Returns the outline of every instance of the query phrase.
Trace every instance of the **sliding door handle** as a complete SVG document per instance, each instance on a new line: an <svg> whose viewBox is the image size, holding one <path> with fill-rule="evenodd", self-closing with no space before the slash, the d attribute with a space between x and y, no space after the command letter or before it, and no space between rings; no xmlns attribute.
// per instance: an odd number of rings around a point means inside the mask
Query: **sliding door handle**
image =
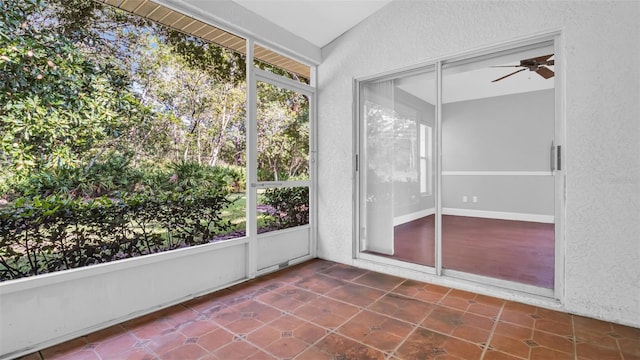
<svg viewBox="0 0 640 360"><path fill-rule="evenodd" d="M562 151L561 145L557 145L559 146L556 146L556 170L561 171L562 169L562 163L561 158L562 160L562 154L561 149Z"/></svg>
<svg viewBox="0 0 640 360"><path fill-rule="evenodd" d="M556 147L553 141L552 142L550 149L550 169L552 172L556 170Z"/></svg>
<svg viewBox="0 0 640 360"><path fill-rule="evenodd" d="M555 145L553 141L552 142L550 149L550 168L551 172L558 170L558 171L562 170L562 155L561 151L562 149L560 145Z"/></svg>

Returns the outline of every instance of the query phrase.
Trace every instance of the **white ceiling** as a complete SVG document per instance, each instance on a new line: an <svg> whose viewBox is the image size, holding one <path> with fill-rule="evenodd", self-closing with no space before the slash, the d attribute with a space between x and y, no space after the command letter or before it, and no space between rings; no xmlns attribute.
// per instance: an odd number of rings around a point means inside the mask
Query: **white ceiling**
<svg viewBox="0 0 640 360"><path fill-rule="evenodd" d="M442 103L447 103L536 91L554 88L555 84L554 78L546 79L531 71L527 70L496 82L491 81L510 73L521 68L492 67L497 65L501 66L519 64L519 60L553 53L553 46L546 46L524 51L498 56L481 61L476 61L443 69ZM431 104L436 104L436 86L434 72L427 72L420 75L416 75L397 80L396 86ZM555 66L546 66L553 71Z"/></svg>
<svg viewBox="0 0 640 360"><path fill-rule="evenodd" d="M255 13L321 48L328 44L347 31L386 5L393 0L232 0L237 4Z"/></svg>

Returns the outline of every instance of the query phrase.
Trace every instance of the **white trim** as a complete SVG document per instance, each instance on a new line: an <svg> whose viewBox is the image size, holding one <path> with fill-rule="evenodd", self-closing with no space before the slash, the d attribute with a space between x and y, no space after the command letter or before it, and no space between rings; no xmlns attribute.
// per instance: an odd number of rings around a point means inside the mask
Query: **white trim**
<svg viewBox="0 0 640 360"><path fill-rule="evenodd" d="M288 261L288 265L285 267L281 267L277 264L266 268L261 269L257 271L257 276L261 276L267 274L296 265L314 258L314 256L310 255L305 255L303 256L298 258L292 259Z"/></svg>
<svg viewBox="0 0 640 360"><path fill-rule="evenodd" d="M421 266L421 268L416 264L405 263L396 260L392 263L390 258L377 257L367 254L362 254L370 256L363 256L353 261L352 266L373 271L383 272L387 274L445 287L478 293L484 295L532 305L554 310L565 310L560 302L549 294L550 290L533 286L534 292L544 293L546 295L535 294L521 289L528 289L529 285L494 279L489 277L490 283L484 283L485 277L481 276L468 277L466 273L444 269L445 276L434 275L433 268ZM519 288L515 292L510 285L515 285Z"/></svg>
<svg viewBox="0 0 640 360"><path fill-rule="evenodd" d="M253 188L262 189L281 188L304 187L312 187L312 180L284 180L282 181L264 181L252 183L249 185Z"/></svg>
<svg viewBox="0 0 640 360"><path fill-rule="evenodd" d="M247 129L245 137L246 167L246 176L245 225L245 232L250 241L247 247L247 265L246 274L249 279L255 278L257 270L257 215L256 211L257 207L257 189L249 185L257 182L257 123L253 120L257 118L257 92L256 77L254 63L254 41L251 37L246 39L246 83L245 128Z"/></svg>
<svg viewBox="0 0 640 360"><path fill-rule="evenodd" d="M155 2L178 12L219 28L242 38L255 40L264 47L305 64L312 65L319 65L322 61L322 53L320 48L306 40L279 27L275 27L265 19L230 0L215 0L215 14L196 5L182 0L152 0Z"/></svg>
<svg viewBox="0 0 640 360"><path fill-rule="evenodd" d="M482 210L454 208L442 208L442 215L450 215L472 217L494 219L511 220L544 223L554 223L554 215L533 214L510 212L503 212Z"/></svg>
<svg viewBox="0 0 640 360"><path fill-rule="evenodd" d="M565 251L566 245L564 224L566 220L566 178L565 171L567 164L566 128L566 72L564 66L566 64L564 31L559 31L554 37L554 53L556 58L555 69L555 134L554 138L557 146L562 146L561 170L556 170L555 185L555 263L554 271L555 297L563 303L565 298Z"/></svg>
<svg viewBox="0 0 640 360"><path fill-rule="evenodd" d="M393 268L399 270L407 270L421 274L437 275L436 274L435 268L431 266L408 262L405 260L401 260L396 258L388 257L362 252L358 256L351 265L362 268L376 269L375 271L388 273L387 268ZM369 266L363 266L363 264L367 264ZM379 267L383 265L383 269Z"/></svg>
<svg viewBox="0 0 640 360"><path fill-rule="evenodd" d="M421 218L435 214L435 208L431 208L429 209L424 209L416 212L403 215L396 217L394 217L393 222L393 226L395 226L407 223Z"/></svg>
<svg viewBox="0 0 640 360"><path fill-rule="evenodd" d="M354 78L360 82L376 79L377 80L382 80L386 77L394 77L400 74L416 71L420 71L439 62L448 64L462 60L469 59L480 56L511 50L518 47L534 45L548 42L556 40L556 36L561 35L562 28L554 28L533 34L515 38L511 40L502 42L498 44L482 45L470 50L464 50L422 60L416 63L405 66L398 67L372 75L355 76Z"/></svg>
<svg viewBox="0 0 640 360"><path fill-rule="evenodd" d="M138 267L145 266L177 259L187 256L192 256L226 248L247 244L249 240L246 236L232 239L205 244L187 247L156 253L118 260L82 267L63 270L10 280L0 283L0 296L41 287L92 277Z"/></svg>
<svg viewBox="0 0 640 360"><path fill-rule="evenodd" d="M305 94L303 95L311 96L315 89L309 85L293 80L284 77L261 69L254 67L254 72L257 81L265 82L274 85L281 87L294 92L299 92Z"/></svg>
<svg viewBox="0 0 640 360"><path fill-rule="evenodd" d="M309 224L305 224L307 225L302 225L294 227L276 230L266 232L257 234L258 239L262 239L267 238L272 236L276 236L289 233L294 232L305 229L311 229L311 225Z"/></svg>
<svg viewBox="0 0 640 360"><path fill-rule="evenodd" d="M443 205L442 188L443 180L442 173L443 169L442 152L442 125L443 121L442 114L443 87L442 74L442 61L435 62L436 87L435 126L434 130L436 139L435 148L435 174L434 178L435 182L435 192L434 190L436 213L435 224L435 250L434 263L436 274L442 277L442 251L443 247L442 238L442 213Z"/></svg>
<svg viewBox="0 0 640 360"><path fill-rule="evenodd" d="M442 175L447 176L552 176L555 174L551 171L442 171Z"/></svg>
<svg viewBox="0 0 640 360"><path fill-rule="evenodd" d="M318 187L317 176L317 103L317 68L314 66L310 66L310 85L313 90L310 97L309 120L310 124L309 153L309 176L311 183L309 190L309 208L310 214L309 218L311 242L310 243L311 257L314 258L317 256L317 236L318 213L317 208L318 200L317 191Z"/></svg>
<svg viewBox="0 0 640 360"><path fill-rule="evenodd" d="M361 102L360 95L360 82L354 78L352 80L352 114L353 118L352 125L352 131L354 135L352 145L352 186L353 190L352 195L353 212L352 219L352 259L356 259L362 254L361 252L364 246L361 246L361 239L365 239L361 227L361 217L366 208L360 204L362 199L361 191L363 191L364 175L361 174L360 169L362 161L362 155L364 151L361 152L363 139L361 135L362 129L360 115L360 106Z"/></svg>
<svg viewBox="0 0 640 360"><path fill-rule="evenodd" d="M554 294L554 290L537 286L491 277L449 269L443 269L443 275L470 281L478 283L485 284L505 289L510 289L544 297L553 298Z"/></svg>

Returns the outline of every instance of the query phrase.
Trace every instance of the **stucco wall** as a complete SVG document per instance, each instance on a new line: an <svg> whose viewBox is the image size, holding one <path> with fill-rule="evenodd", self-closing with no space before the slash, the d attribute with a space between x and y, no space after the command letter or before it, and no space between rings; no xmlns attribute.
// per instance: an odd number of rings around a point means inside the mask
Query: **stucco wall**
<svg viewBox="0 0 640 360"><path fill-rule="evenodd" d="M323 49L323 63L318 67L319 211L319 257L352 264L353 164L352 81L354 77L370 75L453 53L477 48L552 29L561 29L564 37L566 120L565 166L567 178L565 244L566 249L563 308L568 311L640 327L640 67L640 2L632 1L549 1L401 1L396 0Z"/></svg>

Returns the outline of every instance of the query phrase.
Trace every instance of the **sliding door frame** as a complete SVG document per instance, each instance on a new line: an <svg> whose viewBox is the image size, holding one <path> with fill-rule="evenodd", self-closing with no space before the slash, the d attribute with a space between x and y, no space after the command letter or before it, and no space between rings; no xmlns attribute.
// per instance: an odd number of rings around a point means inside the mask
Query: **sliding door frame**
<svg viewBox="0 0 640 360"><path fill-rule="evenodd" d="M362 233L366 229L363 227L362 216L364 213L361 208L361 200L360 195L364 189L364 176L360 169L363 166L362 161L362 146L363 142L362 133L363 131L361 119L360 93L360 84L372 80L383 80L423 73L424 72L435 71L434 63L423 63L366 77L353 78L353 114L355 121L353 121L354 144L353 145L353 164L354 174L353 178L354 198L353 234L352 259L360 259L374 263L378 263L393 267L407 269L426 274L436 275L436 267L408 262L389 257L384 257L373 254L364 253L361 245ZM439 192L437 189L437 172L434 181L433 195L438 202ZM438 133L437 124L433 132ZM432 171L437 171L435 167ZM433 254L437 257L437 253Z"/></svg>
<svg viewBox="0 0 640 360"><path fill-rule="evenodd" d="M562 301L564 297L565 259L565 236L564 232L566 189L565 104L564 40L561 29L532 35L493 45L441 57L409 66L366 77L355 78L353 82L354 148L354 181L353 258L436 276L483 284L488 287L513 290L523 293ZM555 77L554 81L555 105L555 144L562 149L562 165L554 171L554 219L555 229L554 252L554 287L551 289L443 268L442 259L442 103L442 66L446 64L513 50L518 48L538 45L545 43L553 43L556 62L554 66ZM360 170L366 164L360 164L363 139L360 108L360 84L367 81L399 77L406 73L416 72L435 65L436 79L436 121L435 132L436 142L434 191L436 206L435 267L415 264L362 252L361 243L361 234L364 229L362 222L361 201L363 174Z"/></svg>

